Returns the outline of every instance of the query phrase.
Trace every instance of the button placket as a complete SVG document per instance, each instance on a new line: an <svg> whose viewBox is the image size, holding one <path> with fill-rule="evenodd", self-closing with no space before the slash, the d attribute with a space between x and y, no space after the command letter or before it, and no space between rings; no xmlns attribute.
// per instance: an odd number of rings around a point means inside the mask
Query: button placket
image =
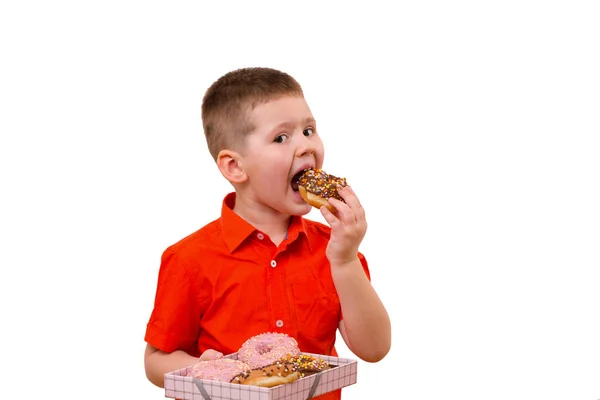
<svg viewBox="0 0 600 400"><path fill-rule="evenodd" d="M269 274L271 286L271 295L279 299L286 296L285 289L285 280L283 273L284 264L279 264L283 259L276 260L280 254L278 252L269 263L271 270ZM273 328L279 330L283 328L285 324L284 321L289 317L285 307L286 301L280 301L282 300L272 303L271 315L275 318L273 320L275 327Z"/></svg>

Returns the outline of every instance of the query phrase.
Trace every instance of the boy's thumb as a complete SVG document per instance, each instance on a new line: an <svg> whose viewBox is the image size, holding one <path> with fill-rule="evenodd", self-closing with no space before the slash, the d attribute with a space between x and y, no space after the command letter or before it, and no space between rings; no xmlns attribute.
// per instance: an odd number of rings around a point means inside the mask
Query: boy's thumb
<svg viewBox="0 0 600 400"><path fill-rule="evenodd" d="M211 360L212 360L224 357L222 353L212 349L207 349L200 357L200 361Z"/></svg>

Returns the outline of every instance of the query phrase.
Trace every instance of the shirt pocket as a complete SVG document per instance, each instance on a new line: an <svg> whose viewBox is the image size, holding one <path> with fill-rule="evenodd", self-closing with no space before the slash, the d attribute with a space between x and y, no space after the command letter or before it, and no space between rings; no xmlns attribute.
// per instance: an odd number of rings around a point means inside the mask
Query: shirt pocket
<svg viewBox="0 0 600 400"><path fill-rule="evenodd" d="M339 299L332 280L330 279L310 279L292 284L293 299L297 321L298 332L301 342L305 343L303 351L310 352L317 352L322 351L334 342L340 318L341 309Z"/></svg>

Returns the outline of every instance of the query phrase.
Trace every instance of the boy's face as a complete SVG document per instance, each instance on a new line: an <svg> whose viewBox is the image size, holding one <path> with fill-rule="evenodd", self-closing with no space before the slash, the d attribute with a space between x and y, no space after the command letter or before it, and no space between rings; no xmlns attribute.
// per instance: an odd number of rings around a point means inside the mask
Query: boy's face
<svg viewBox="0 0 600 400"><path fill-rule="evenodd" d="M316 123L304 98L287 96L257 106L251 112L249 117L256 128L247 138L242 155L244 169L248 177L247 192L255 201L281 213L292 215L305 215L311 210L311 206L304 202L297 190L297 185L293 183L295 175L307 168L322 168L324 151L322 142L316 131Z"/></svg>

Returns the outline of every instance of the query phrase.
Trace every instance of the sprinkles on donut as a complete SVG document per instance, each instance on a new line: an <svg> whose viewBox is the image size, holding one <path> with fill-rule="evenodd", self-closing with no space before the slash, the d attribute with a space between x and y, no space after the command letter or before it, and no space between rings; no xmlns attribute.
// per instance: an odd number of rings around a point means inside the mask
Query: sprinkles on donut
<svg viewBox="0 0 600 400"><path fill-rule="evenodd" d="M300 354L300 350L297 342L294 338L283 333L277 333L267 332L249 338L241 347L238 352L238 359L248 364L252 368L260 368L272 364L286 356L292 356Z"/></svg>
<svg viewBox="0 0 600 400"><path fill-rule="evenodd" d="M310 375L326 370L330 369L331 367L327 362L320 358L311 355L305 354L298 354L300 355L287 356L280 360L280 361L284 363L288 363L292 364L297 371L300 372L302 377Z"/></svg>
<svg viewBox="0 0 600 400"><path fill-rule="evenodd" d="M270 365L245 371L239 374L232 379L231 382L232 383L265 387L272 387L292 382L302 377L296 369L294 364L279 360Z"/></svg>
<svg viewBox="0 0 600 400"><path fill-rule="evenodd" d="M187 375L195 378L209 380L226 382L230 382L232 378L246 370L250 369L250 366L242 361L224 358L217 359L200 361L191 368Z"/></svg>
<svg viewBox="0 0 600 400"><path fill-rule="evenodd" d="M331 212L335 212L335 208L328 203L328 198L334 198L340 201L344 202L343 198L339 195L338 188L348 186L347 179L328 174L321 169L314 169L310 168L303 171L295 177L296 184L299 192L304 201L314 207L319 208L323 206L327 207Z"/></svg>

